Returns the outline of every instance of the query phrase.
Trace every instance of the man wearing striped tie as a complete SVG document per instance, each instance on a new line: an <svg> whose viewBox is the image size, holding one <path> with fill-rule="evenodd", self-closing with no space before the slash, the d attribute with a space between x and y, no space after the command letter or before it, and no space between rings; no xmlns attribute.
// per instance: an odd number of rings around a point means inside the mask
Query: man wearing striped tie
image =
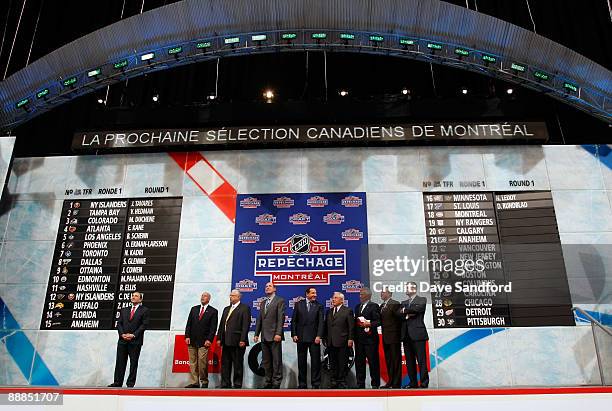
<svg viewBox="0 0 612 411"><path fill-rule="evenodd" d="M142 305L143 293L136 291L131 294L131 301L132 305L124 308L120 312L117 323L117 327L119 338L117 348L116 362L114 376L114 382L108 387L121 387L123 383L127 364L128 356L130 361L130 369L126 384L129 388L135 385L137 373L139 355L143 344L143 336L149 322L149 312L148 308Z"/></svg>
<svg viewBox="0 0 612 411"><path fill-rule="evenodd" d="M248 305L241 303L241 292L235 288L230 294L230 305L224 308L217 335L217 342L218 346L222 347L222 357L221 361L222 375L221 388L241 388L243 381L244 355L248 344L248 336L251 320L251 311ZM233 368L233 378L231 376Z"/></svg>

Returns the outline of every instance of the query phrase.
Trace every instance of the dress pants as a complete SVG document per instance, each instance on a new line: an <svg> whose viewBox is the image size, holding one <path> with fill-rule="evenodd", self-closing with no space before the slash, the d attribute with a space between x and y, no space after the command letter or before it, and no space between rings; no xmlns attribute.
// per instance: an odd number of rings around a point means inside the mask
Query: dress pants
<svg viewBox="0 0 612 411"><path fill-rule="evenodd" d="M136 380L139 356L141 351L142 345L140 344L133 344L118 342L114 377L114 384L123 385L124 378L127 364L128 356L130 361L130 368L126 384L129 387L134 387Z"/></svg>
<svg viewBox="0 0 612 411"><path fill-rule="evenodd" d="M397 343L383 344L383 348L385 356L385 360L387 368L388 375L388 379L387 384L395 388L401 388L401 374L402 370L401 355L401 345L398 341Z"/></svg>
<svg viewBox="0 0 612 411"><path fill-rule="evenodd" d="M308 352L310 352L311 366L311 387L320 387L321 373L321 345L313 343L303 343L297 342L298 366L298 387L307 388L307 358Z"/></svg>
<svg viewBox="0 0 612 411"><path fill-rule="evenodd" d="M268 386L279 387L281 384L283 376L282 351L282 342L266 341L262 341L262 365L265 371L265 385Z"/></svg>
<svg viewBox="0 0 612 411"><path fill-rule="evenodd" d="M328 347L328 352L331 369L331 384L330 388L347 388L346 382L346 378L348 370L348 366L349 350L348 346L345 345L340 347Z"/></svg>
<svg viewBox="0 0 612 411"><path fill-rule="evenodd" d="M369 365L370 374L372 387L380 387L380 369L378 348L379 344L378 343L366 344L356 342L355 351L355 356L356 378L358 388L365 388L366 370L366 358Z"/></svg>
<svg viewBox="0 0 612 411"><path fill-rule="evenodd" d="M190 384L197 384L208 385L209 381L208 376L208 355L209 349L205 347L197 347L189 345L188 348L189 357L189 361L191 377Z"/></svg>
<svg viewBox="0 0 612 411"><path fill-rule="evenodd" d="M420 384L427 386L429 382L428 372L426 358L426 341L415 341L411 339L407 339L403 341L404 350L406 358L406 365L410 382L410 386L417 386L417 375L416 362L418 361L420 380Z"/></svg>
<svg viewBox="0 0 612 411"><path fill-rule="evenodd" d="M233 388L241 388L243 380L244 356L245 355L246 347L232 346L223 345L222 358L222 377L221 388L232 388L232 368L233 370Z"/></svg>

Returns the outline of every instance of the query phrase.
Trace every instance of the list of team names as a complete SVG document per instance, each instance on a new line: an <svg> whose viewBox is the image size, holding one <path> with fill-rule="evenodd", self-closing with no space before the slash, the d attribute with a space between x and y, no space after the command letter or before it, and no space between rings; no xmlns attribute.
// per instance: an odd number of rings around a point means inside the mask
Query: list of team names
<svg viewBox="0 0 612 411"><path fill-rule="evenodd" d="M169 329L181 207L181 198L148 199L66 200L63 206L40 329L114 329L119 308L129 304L131 292L137 290L143 292L151 309L151 329Z"/></svg>
<svg viewBox="0 0 612 411"><path fill-rule="evenodd" d="M438 263L430 263L429 269L431 284L438 286L439 292L432 293L434 324L436 328L510 326L509 310L506 293L503 287L507 284L503 266L493 193L482 192L476 193L458 193L424 193L425 217L429 259Z"/></svg>

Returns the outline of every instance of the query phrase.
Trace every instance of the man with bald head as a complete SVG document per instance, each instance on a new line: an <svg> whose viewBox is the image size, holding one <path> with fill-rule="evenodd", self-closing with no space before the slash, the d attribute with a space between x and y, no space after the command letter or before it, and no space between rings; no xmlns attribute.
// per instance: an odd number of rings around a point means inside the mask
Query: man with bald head
<svg viewBox="0 0 612 411"><path fill-rule="evenodd" d="M378 304L371 301L372 293L369 288L365 287L360 289L360 303L355 308L356 325L355 330L355 363L357 388L365 388L366 370L366 363L369 364L371 383L371 387L375 389L380 387L379 343L378 328L380 324L380 314Z"/></svg>
<svg viewBox="0 0 612 411"><path fill-rule="evenodd" d="M353 348L355 319L352 310L344 305L344 295L339 292L334 292L332 299L332 307L328 310L325 321L324 334L324 340L327 347L331 372L331 381L330 388L334 388L343 389L347 388L346 377L348 372L349 350Z"/></svg>
<svg viewBox="0 0 612 411"><path fill-rule="evenodd" d="M242 294L239 290L235 289L230 292L229 299L231 304L224 308L217 334L217 345L222 348L222 358L221 362L222 374L221 388L241 388L243 383L244 356L248 342L248 336L251 320L251 311L248 305L241 303L241 298Z"/></svg>
<svg viewBox="0 0 612 411"><path fill-rule="evenodd" d="M214 339L217 330L218 318L218 311L213 307L209 305L211 297L209 293L205 291L201 295L200 304L192 307L188 317L185 332L185 341L188 346L191 378L190 384L185 388L208 388L208 353Z"/></svg>

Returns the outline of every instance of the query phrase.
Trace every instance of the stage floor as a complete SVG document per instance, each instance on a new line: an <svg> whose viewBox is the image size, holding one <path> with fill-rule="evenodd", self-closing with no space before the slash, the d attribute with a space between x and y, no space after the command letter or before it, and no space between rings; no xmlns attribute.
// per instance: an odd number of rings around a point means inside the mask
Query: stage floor
<svg viewBox="0 0 612 411"><path fill-rule="evenodd" d="M327 408L355 411L404 411L409 407L411 411L447 410L452 411L480 411L503 410L540 411L544 410L567 411L585 410L594 411L612 409L612 387L593 387L541 387L499 388L358 390L282 390L246 389L242 390L210 389L96 388L64 387L60 389L49 387L0 387L1 404L0 409L15 409L16 404L29 406L33 409L106 411L125 410L138 408L150 411L174 409L179 407L202 406L215 411L235 411L263 406L268 411L272 410L309 411ZM62 405L59 409L59 403L41 403L40 400L46 393L59 393ZM52 398L47 394L46 399Z"/></svg>

